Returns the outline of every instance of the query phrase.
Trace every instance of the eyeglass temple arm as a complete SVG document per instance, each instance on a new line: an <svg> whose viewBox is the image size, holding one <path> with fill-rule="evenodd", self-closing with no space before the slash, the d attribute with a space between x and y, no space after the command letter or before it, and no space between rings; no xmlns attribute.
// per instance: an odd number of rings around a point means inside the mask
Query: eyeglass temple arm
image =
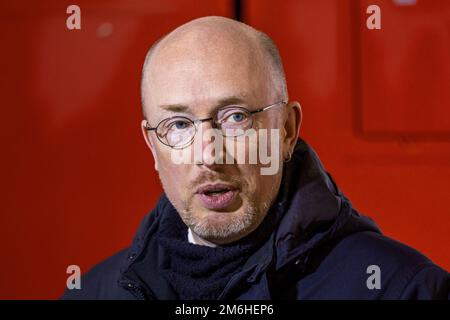
<svg viewBox="0 0 450 320"><path fill-rule="evenodd" d="M148 131L155 131L156 129L156 127L151 128L148 121L145 119L144 120L146 121L146 125L143 127Z"/></svg>
<svg viewBox="0 0 450 320"><path fill-rule="evenodd" d="M252 114L257 113L264 111L265 111L278 105L282 103L285 104L287 104L287 101L283 100L278 102L277 102L268 106L249 112Z"/></svg>

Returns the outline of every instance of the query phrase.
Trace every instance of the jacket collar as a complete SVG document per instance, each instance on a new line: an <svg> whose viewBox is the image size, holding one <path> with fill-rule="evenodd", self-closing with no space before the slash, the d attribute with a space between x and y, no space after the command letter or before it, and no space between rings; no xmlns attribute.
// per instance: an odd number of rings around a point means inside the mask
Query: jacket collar
<svg viewBox="0 0 450 320"><path fill-rule="evenodd" d="M345 235L362 231L369 231L380 232L379 228L370 218L360 215L352 206L350 201L339 189L331 176L324 168L316 153L304 140L300 139L297 143L291 161L286 164L285 169L286 186L287 192L285 199L285 213L276 232L275 245L277 254L276 269L279 269L303 256L310 250Z"/></svg>

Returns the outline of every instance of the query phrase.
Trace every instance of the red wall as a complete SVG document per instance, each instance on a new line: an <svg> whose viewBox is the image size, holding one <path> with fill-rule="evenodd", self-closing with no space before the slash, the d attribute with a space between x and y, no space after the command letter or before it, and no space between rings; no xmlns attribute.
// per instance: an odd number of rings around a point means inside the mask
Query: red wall
<svg viewBox="0 0 450 320"><path fill-rule="evenodd" d="M140 132L139 73L147 47L160 36L186 21L205 15L233 16L233 1L114 1L84 1L75 2L82 8L82 30L70 31L65 28L67 1L17 1L0 4L0 37L2 41L0 54L2 111L0 134L2 150L0 161L1 183L0 239L2 255L0 269L0 298L58 298L65 286L66 266L76 263L84 271L96 263L129 244L141 218L152 208L161 191L151 155L146 148ZM301 135L317 150L327 168L358 209L376 220L386 234L419 249L443 267L450 268L450 257L448 253L450 209L447 204L449 197L447 184L450 179L449 31L450 5L445 1L433 1L434 5L398 8L390 1L311 0L287 1L243 0L243 18L250 24L268 33L279 46L285 65L291 99L299 100L303 107L304 119ZM369 31L365 27L365 6L378 3L382 11L382 29Z"/></svg>

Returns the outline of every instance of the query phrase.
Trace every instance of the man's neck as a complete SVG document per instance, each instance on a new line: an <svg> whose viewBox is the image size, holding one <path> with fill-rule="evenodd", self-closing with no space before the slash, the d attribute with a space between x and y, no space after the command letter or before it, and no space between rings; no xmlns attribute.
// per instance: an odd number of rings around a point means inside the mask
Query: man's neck
<svg viewBox="0 0 450 320"><path fill-rule="evenodd" d="M200 245L202 245L212 247L216 247L217 245L204 239L203 239L197 235L189 228L188 229L188 241L193 244Z"/></svg>

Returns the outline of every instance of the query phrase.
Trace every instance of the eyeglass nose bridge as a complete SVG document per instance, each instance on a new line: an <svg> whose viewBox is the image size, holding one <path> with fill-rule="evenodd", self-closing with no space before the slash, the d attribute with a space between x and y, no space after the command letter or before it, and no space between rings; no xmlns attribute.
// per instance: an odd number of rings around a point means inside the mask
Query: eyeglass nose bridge
<svg viewBox="0 0 450 320"><path fill-rule="evenodd" d="M220 130L220 129L215 118L213 117L208 117L210 118L201 119L197 119L192 121L194 124L194 128L195 130L193 135L190 141L190 144L192 144L196 136L198 136L197 134L199 130L199 128L202 123L211 121L211 128L213 129Z"/></svg>
<svg viewBox="0 0 450 320"><path fill-rule="evenodd" d="M197 132L200 125L205 122L211 121L211 127L214 129L219 129L219 126L216 119L214 117L210 117L210 118L201 119L197 119L192 122L194 123L196 132Z"/></svg>

